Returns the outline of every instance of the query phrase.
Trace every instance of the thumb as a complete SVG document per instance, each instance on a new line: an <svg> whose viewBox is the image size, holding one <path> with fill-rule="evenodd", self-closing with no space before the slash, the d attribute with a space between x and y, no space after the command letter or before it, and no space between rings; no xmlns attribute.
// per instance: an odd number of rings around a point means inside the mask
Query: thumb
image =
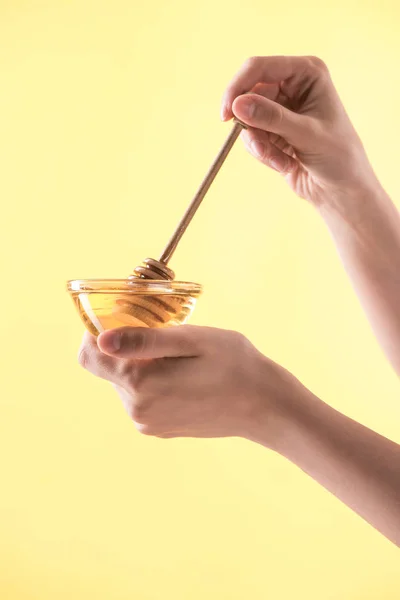
<svg viewBox="0 0 400 600"><path fill-rule="evenodd" d="M245 124L251 127L280 135L294 146L303 146L305 141L310 137L311 122L310 118L304 115L299 115L274 101L257 94L246 94L236 98L233 104L232 109L235 116Z"/></svg>
<svg viewBox="0 0 400 600"><path fill-rule="evenodd" d="M154 359L168 357L194 357L200 354L200 347L198 331L201 328L190 326L175 326L177 327L164 328L124 327L104 332L99 336L97 341L100 351L106 354L116 357L132 359Z"/></svg>

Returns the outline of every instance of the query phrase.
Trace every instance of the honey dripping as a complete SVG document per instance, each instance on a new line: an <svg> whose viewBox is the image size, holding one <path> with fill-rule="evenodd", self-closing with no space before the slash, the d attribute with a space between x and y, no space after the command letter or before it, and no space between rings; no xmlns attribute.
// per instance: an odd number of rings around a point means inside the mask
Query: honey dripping
<svg viewBox="0 0 400 600"><path fill-rule="evenodd" d="M118 298L112 312L115 318L123 324L134 326L157 327L164 327L169 325L183 323L190 312L194 297L173 292L169 293L145 295L125 294ZM148 258L140 265L135 268L129 280L153 280L174 281L175 273L167 266L178 244L230 151L245 125L236 120L233 128L202 182L166 247L158 260Z"/></svg>

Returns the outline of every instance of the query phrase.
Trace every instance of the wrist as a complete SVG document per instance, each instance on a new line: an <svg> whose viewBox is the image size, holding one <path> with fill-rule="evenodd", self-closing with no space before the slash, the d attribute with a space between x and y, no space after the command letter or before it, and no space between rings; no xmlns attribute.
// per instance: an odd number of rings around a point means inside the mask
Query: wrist
<svg viewBox="0 0 400 600"><path fill-rule="evenodd" d="M359 181L350 186L344 187L332 187L327 189L325 201L320 203L316 208L323 219L328 226L332 223L341 223L349 226L355 228L362 224L378 207L386 202L390 201L385 191L376 177L374 177L369 180Z"/></svg>
<svg viewBox="0 0 400 600"><path fill-rule="evenodd" d="M293 378L294 382L286 388L284 393L280 395L279 402L272 405L266 400L263 411L259 413L259 418L252 431L251 441L258 443L280 455L291 462L301 463L303 457L313 448L320 447L321 440L324 436L325 425L329 421L331 409L297 380Z"/></svg>
<svg viewBox="0 0 400 600"><path fill-rule="evenodd" d="M251 409L245 432L243 436L251 441L258 443L284 456L286 446L295 430L299 427L303 417L309 410L308 406L315 397L307 388L288 371L263 356L264 362L261 375L253 390Z"/></svg>

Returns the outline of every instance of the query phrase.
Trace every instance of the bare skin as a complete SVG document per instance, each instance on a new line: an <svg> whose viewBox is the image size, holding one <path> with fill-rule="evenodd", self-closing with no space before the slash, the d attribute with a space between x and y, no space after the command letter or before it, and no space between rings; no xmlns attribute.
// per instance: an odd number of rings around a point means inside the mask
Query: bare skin
<svg viewBox="0 0 400 600"><path fill-rule="evenodd" d="M236 332L200 327L183 326L164 330L124 328L104 333L96 340L87 334L80 352L80 363L92 373L113 383L137 429L144 434L166 438L179 437L243 437L275 451L295 464L345 503L389 539L400 547L400 446L332 409L308 390L290 373L264 356L244 337ZM221 114L226 121L235 115L250 127L244 134L246 146L259 160L280 172L295 192L313 204L328 227L347 271L379 341L396 371L400 375L400 220L398 212L378 182L361 143L342 105L325 66L319 59L306 57L259 57L248 60L225 91Z"/></svg>
<svg viewBox="0 0 400 600"><path fill-rule="evenodd" d="M283 175L296 194L312 203L319 212L327 226L376 336L396 371L400 375L400 215L375 176L362 144L347 115L332 82L327 68L319 59L299 57L250 58L225 91L222 113L225 119L234 114L250 127L244 134L245 142L250 152L267 165L273 164ZM255 88L257 94L242 94Z"/></svg>

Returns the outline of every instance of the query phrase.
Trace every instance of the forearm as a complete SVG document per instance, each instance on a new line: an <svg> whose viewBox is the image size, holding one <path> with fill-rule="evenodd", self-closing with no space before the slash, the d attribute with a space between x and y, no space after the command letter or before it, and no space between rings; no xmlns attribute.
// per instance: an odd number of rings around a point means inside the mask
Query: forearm
<svg viewBox="0 0 400 600"><path fill-rule="evenodd" d="M340 256L378 340L397 373L400 375L400 216L398 211L382 188L378 183L374 187L359 192L352 197L339 199L320 208L321 214L333 238Z"/></svg>
<svg viewBox="0 0 400 600"><path fill-rule="evenodd" d="M283 405L275 419L275 434L271 442L271 436L264 437L262 424L263 420L259 419L253 440L271 448L295 464L362 517L389 539L400 547L400 446L338 412L324 403L299 384L296 391Z"/></svg>

